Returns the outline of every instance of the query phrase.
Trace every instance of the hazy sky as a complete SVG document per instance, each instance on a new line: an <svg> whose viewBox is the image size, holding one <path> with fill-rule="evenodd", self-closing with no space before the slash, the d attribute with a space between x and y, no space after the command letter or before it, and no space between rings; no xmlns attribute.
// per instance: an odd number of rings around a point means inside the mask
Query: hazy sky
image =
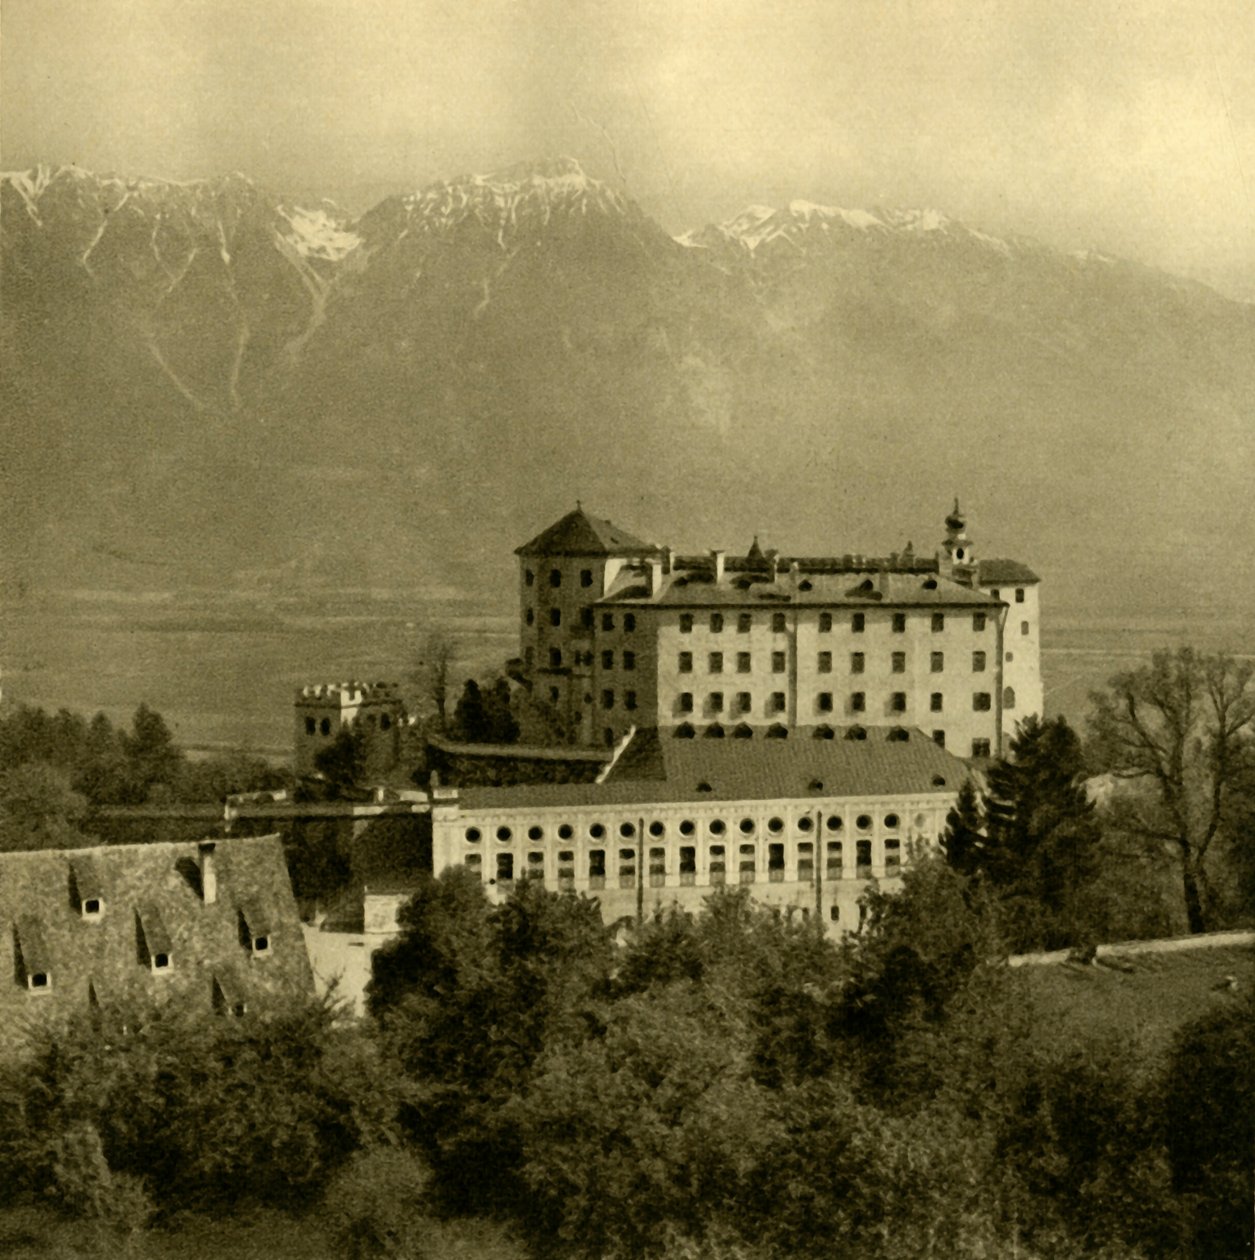
<svg viewBox="0 0 1255 1260"><path fill-rule="evenodd" d="M283 192L330 195L357 211L386 193L535 156L573 153L592 171L617 182L672 231L730 216L750 201L776 204L798 197L848 206L929 205L993 231L1024 231L1066 248L1098 248L1209 280L1228 292L1255 299L1255 0L608 0L4 0L0 48L0 138L5 166L72 161L91 169L186 178L238 169Z"/></svg>

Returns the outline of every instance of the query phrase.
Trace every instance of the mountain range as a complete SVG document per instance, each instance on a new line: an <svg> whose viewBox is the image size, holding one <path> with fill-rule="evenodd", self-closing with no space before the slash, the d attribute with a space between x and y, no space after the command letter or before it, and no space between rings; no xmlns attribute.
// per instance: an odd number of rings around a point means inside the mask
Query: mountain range
<svg viewBox="0 0 1255 1260"><path fill-rule="evenodd" d="M1240 618L1255 606L1255 307L1129 261L988 234L930 210L844 209L798 200L782 207L752 206L730 219L673 237L621 191L559 159L435 183L351 217L330 203L300 205L237 174L185 184L45 167L0 176L0 326L4 548L0 596L46 589L216 589L265 592L351 588L494 590L508 604L510 550L581 499L634 532L684 547L770 545L805 554L933 547L953 496L962 498L978 548L1028 561L1048 580L1047 599L1072 615L1121 617L1149 611Z"/></svg>

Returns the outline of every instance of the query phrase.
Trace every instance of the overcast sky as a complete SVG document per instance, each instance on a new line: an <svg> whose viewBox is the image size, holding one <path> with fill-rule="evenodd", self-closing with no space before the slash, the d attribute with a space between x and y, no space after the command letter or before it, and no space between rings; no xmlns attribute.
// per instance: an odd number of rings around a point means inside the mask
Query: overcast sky
<svg viewBox="0 0 1255 1260"><path fill-rule="evenodd" d="M390 192L531 157L572 153L591 171L620 184L671 231L730 216L751 201L778 204L797 197L846 206L932 206L987 230L1026 232L1068 249L1097 248L1208 280L1229 293L1255 299L1255 2L1248 0L607 0L4 0L0 71L0 142L5 166L74 162L93 170L187 178L239 169L279 191L330 196L357 211Z"/></svg>

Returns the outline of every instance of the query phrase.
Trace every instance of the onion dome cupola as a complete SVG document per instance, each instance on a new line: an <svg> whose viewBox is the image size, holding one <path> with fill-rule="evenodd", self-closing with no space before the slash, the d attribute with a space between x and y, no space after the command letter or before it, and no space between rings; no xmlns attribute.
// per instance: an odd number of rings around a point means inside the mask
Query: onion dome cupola
<svg viewBox="0 0 1255 1260"><path fill-rule="evenodd" d="M956 497L952 511L945 517L946 535L938 554L938 567L942 574L970 582L976 571L976 564L973 547L966 531L966 520Z"/></svg>

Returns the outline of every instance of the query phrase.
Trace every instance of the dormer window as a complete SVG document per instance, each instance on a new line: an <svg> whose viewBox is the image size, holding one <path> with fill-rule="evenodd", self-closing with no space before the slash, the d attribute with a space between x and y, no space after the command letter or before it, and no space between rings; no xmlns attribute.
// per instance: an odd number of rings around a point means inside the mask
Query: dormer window
<svg viewBox="0 0 1255 1260"><path fill-rule="evenodd" d="M151 904L141 908L136 912L139 961L147 965L153 974L166 974L172 971L173 955L173 944L158 909Z"/></svg>
<svg viewBox="0 0 1255 1260"><path fill-rule="evenodd" d="M154 971L164 970L170 968L170 955L163 951L159 951L152 955L152 967Z"/></svg>
<svg viewBox="0 0 1255 1260"><path fill-rule="evenodd" d="M87 921L98 921L104 912L104 890L96 864L87 857L79 856L70 860L71 903L77 908L82 918Z"/></svg>
<svg viewBox="0 0 1255 1260"><path fill-rule="evenodd" d="M103 911L103 904L101 900L93 897L84 899L82 906L82 914L85 919L96 919L100 917Z"/></svg>
<svg viewBox="0 0 1255 1260"><path fill-rule="evenodd" d="M28 973L28 987L33 991L47 991L51 987L48 973L41 971L36 972Z"/></svg>
<svg viewBox="0 0 1255 1260"><path fill-rule="evenodd" d="M32 918L23 918L16 924L16 935L18 974L30 992L49 992L52 987L51 957L48 951L41 925Z"/></svg>

